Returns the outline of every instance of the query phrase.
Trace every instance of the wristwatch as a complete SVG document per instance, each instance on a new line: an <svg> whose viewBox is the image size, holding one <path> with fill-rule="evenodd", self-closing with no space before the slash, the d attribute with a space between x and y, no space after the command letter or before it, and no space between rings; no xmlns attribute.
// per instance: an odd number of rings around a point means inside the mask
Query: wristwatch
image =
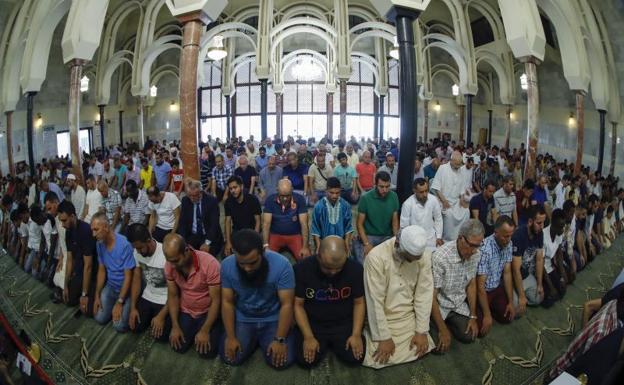
<svg viewBox="0 0 624 385"><path fill-rule="evenodd" d="M117 301L118 303L123 305L125 301L122 297L119 297Z"/></svg>
<svg viewBox="0 0 624 385"><path fill-rule="evenodd" d="M469 318L470 319L478 319L478 317L474 315L470 315Z"/></svg>
<svg viewBox="0 0 624 385"><path fill-rule="evenodd" d="M282 337L277 337L277 336L272 339L274 340L272 341L277 342L281 344L285 344L286 342L286 338Z"/></svg>

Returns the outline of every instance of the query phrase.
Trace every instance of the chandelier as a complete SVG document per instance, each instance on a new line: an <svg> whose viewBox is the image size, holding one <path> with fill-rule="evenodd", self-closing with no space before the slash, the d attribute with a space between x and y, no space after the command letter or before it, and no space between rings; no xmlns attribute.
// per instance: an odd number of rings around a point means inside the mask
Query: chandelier
<svg viewBox="0 0 624 385"><path fill-rule="evenodd" d="M292 66L291 71L292 76L296 79L302 81L311 81L316 80L321 78L322 74L322 68L317 64L313 60L312 56L306 56L300 56L296 63Z"/></svg>

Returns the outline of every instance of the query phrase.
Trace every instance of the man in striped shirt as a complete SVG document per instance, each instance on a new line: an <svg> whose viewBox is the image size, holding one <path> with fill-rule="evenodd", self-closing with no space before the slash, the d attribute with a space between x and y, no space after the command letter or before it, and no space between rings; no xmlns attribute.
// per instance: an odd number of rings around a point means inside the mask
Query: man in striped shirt
<svg viewBox="0 0 624 385"><path fill-rule="evenodd" d="M495 208L498 215L506 215L513 219L516 226L518 225L518 218L516 208L516 197L514 191L514 183L512 175L506 175L503 179L501 188L496 191L493 196L495 203Z"/></svg>

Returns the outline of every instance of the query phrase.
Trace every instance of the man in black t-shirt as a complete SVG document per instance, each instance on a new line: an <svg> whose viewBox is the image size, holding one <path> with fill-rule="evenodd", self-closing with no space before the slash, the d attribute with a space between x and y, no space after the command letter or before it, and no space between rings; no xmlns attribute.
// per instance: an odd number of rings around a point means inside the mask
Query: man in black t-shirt
<svg viewBox="0 0 624 385"><path fill-rule="evenodd" d="M239 166L234 171L234 175L238 176L242 179L244 186L244 191L247 193L254 193L255 188L257 184L257 180L258 174L256 170L253 166L249 165L249 159L244 155L240 155L238 159Z"/></svg>
<svg viewBox="0 0 624 385"><path fill-rule="evenodd" d="M77 218L74 205L66 199L58 206L58 214L59 220L66 231L65 237L67 256L63 294L63 301L69 306L79 305L80 311L84 314L89 316L93 314L92 308L96 283L97 267L96 240L93 236L90 225Z"/></svg>
<svg viewBox="0 0 624 385"><path fill-rule="evenodd" d="M296 283L294 312L298 327L295 333L297 359L300 365L308 368L320 363L329 348L342 361L348 364L359 365L364 357L364 342L361 334L365 316L365 306L363 276L363 267L353 260L348 259L344 240L336 236L330 236L322 240L318 256L307 257L294 267Z"/></svg>
<svg viewBox="0 0 624 385"><path fill-rule="evenodd" d="M243 181L241 177L235 175L228 179L227 184L229 195L224 204L225 214L225 220L224 224L225 232L225 244L224 255L227 256L232 253L232 234L241 229L252 229L258 232L260 231L260 216L262 212L261 206L257 197L243 190Z"/></svg>
<svg viewBox="0 0 624 385"><path fill-rule="evenodd" d="M494 224L498 215L495 208L495 202L493 196L497 188L496 181L488 179L484 184L482 192L472 197L469 207L470 208L471 218L478 219L483 225L485 229L485 237L486 237L494 233Z"/></svg>

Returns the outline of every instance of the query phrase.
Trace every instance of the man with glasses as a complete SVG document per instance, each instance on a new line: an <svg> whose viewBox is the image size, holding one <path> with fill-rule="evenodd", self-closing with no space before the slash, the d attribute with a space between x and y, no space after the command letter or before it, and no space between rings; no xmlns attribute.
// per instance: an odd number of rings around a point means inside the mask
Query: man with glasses
<svg viewBox="0 0 624 385"><path fill-rule="evenodd" d="M477 287L476 278L477 268L480 258L479 247L474 247L483 243L484 229L481 223L474 218L463 223L459 231L459 238L454 242L448 242L437 249L433 252L432 259L434 291L431 316L434 325L438 332L437 352L446 352L450 348L451 340L451 334L462 343L472 343L479 333L477 318Z"/></svg>
<svg viewBox="0 0 624 385"><path fill-rule="evenodd" d="M481 336L485 336L491 328L493 319L502 324L510 323L514 318L516 313L513 299L513 281L511 265L512 259L512 248L511 239L514 232L515 224L510 217L503 215L498 218L494 227L494 233L485 239L480 249L481 257L478 267L477 274L478 297L480 308L478 312L478 318ZM468 238L463 239L471 248L479 245L468 243Z"/></svg>
<svg viewBox="0 0 624 385"><path fill-rule="evenodd" d="M433 282L431 262L431 249L426 249L427 233L423 228L414 225L402 229L395 237L391 238L372 249L364 262L364 281L368 320L368 325L365 329L366 349L363 365L377 369L413 361L425 355L435 347L429 333L429 327L433 295Z"/></svg>

